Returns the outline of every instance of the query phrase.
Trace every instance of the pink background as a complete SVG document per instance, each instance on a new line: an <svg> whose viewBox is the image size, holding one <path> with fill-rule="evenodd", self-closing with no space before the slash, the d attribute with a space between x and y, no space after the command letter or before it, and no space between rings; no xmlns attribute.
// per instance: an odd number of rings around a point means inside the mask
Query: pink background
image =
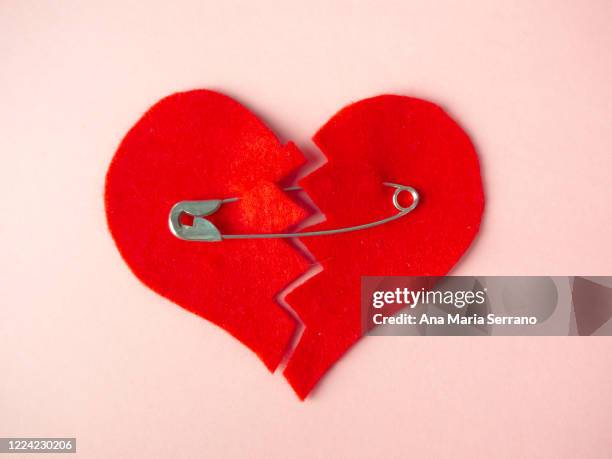
<svg viewBox="0 0 612 459"><path fill-rule="evenodd" d="M164 300L140 284L120 258L106 229L102 195L105 170L121 138L147 107L168 93L194 88L213 88L233 95L264 117L282 138L310 147L310 136L338 109L353 100L388 92L419 96L442 103L470 132L481 154L488 204L481 235L455 274L611 274L612 69L611 1L320 1L216 1L102 2L0 1L0 212L0 436L77 436L80 457L259 457L479 457L608 458L612 453L612 338L498 338L490 339L382 337L365 339L340 362L306 403L299 403L280 374L270 375L256 357L223 331Z"/></svg>

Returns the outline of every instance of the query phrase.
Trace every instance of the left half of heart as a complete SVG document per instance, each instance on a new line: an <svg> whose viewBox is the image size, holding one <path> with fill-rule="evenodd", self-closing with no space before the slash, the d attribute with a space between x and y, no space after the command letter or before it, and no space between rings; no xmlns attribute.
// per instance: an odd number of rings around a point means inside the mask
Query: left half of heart
<svg viewBox="0 0 612 459"><path fill-rule="evenodd" d="M273 239L229 241L222 243L203 243L182 241L173 236L168 227L169 210L179 201L235 197L242 198L224 206L214 216L214 222L229 233L249 233L283 231L301 222L309 214L304 206L282 190L283 186L304 162L304 157L293 143L284 144L252 113L233 99L213 91L195 90L169 96L156 103L129 131L121 143L109 167L106 178L105 201L108 226L122 257L136 276L151 289L184 308L220 326L247 346L273 371L288 351L298 327L298 321L276 301L279 293L308 269L309 264L300 251L284 240Z"/></svg>

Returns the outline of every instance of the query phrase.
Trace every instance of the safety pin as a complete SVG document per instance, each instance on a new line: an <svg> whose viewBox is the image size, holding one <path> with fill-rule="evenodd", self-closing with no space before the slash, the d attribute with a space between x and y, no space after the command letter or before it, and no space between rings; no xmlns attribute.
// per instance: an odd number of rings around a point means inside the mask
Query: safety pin
<svg viewBox="0 0 612 459"><path fill-rule="evenodd" d="M413 187L387 182L382 184L396 189L392 199L394 205L399 212L389 217L368 223L348 227L325 230L288 233L227 234L223 234L208 220L204 218L214 213L225 203L236 201L240 198L234 198L192 201L180 201L173 206L169 215L169 227L173 235L182 240L212 242L233 239L261 239L284 238L296 238L337 234L367 229L381 225L403 217L415 209L419 202L419 194ZM412 203L407 207L400 205L398 197L404 190L412 195ZM194 217L193 225L184 225L180 222L180 218L183 213ZM301 190L300 187L285 188L285 191L294 191Z"/></svg>

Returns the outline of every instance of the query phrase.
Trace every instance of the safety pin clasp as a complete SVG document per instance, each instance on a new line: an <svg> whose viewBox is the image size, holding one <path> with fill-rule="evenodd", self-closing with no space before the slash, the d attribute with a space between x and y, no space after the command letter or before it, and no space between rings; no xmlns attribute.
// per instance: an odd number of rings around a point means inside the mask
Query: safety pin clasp
<svg viewBox="0 0 612 459"><path fill-rule="evenodd" d="M215 200L187 201L178 202L172 207L169 218L169 227L173 235L182 240L195 241L206 241L210 242L221 241L222 237L220 231L208 220L203 218L214 213L222 206L223 200ZM183 225L180 220L181 214L186 214L193 217L193 223L191 226Z"/></svg>

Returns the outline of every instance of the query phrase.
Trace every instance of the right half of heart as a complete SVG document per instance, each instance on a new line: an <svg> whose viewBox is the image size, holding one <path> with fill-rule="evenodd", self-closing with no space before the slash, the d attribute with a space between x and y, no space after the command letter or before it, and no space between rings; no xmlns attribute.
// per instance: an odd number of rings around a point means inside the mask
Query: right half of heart
<svg viewBox="0 0 612 459"><path fill-rule="evenodd" d="M412 213L394 222L366 230L326 237L303 238L303 242L322 267L322 271L290 293L285 299L304 323L303 334L283 373L298 395L304 398L328 370L362 335L360 311L360 279L366 275L446 275L465 253L478 232L484 208L484 197L479 162L473 144L460 126L436 104L419 99L393 95L384 95L357 102L344 108L328 121L313 138L329 162L302 180L301 184L327 219L309 230L320 230L381 219L389 215L389 191L379 185L386 181L412 186L418 190L421 202Z"/></svg>

